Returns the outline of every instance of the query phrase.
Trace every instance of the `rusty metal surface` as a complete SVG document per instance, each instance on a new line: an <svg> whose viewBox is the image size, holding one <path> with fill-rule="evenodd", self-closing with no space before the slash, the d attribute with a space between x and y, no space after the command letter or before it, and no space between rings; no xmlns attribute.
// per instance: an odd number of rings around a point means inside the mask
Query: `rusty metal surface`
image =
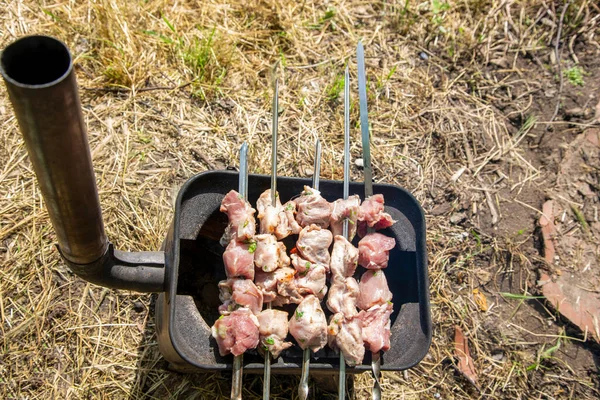
<svg viewBox="0 0 600 400"><path fill-rule="evenodd" d="M98 260L106 253L108 242L104 229L89 147L69 51L61 41L45 36L28 36L12 43L2 52L0 71L5 81L14 110L57 237L61 253L68 261L78 264L87 264Z"/></svg>

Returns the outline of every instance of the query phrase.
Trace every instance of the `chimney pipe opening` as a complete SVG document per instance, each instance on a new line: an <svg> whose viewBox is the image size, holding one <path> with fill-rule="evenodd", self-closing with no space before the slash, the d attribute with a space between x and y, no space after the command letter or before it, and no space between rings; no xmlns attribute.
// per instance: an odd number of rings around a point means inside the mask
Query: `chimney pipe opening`
<svg viewBox="0 0 600 400"><path fill-rule="evenodd" d="M56 83L68 75L72 66L70 53L65 44L58 40L47 36L35 35L37 36L27 36L12 43L3 51L0 60L0 71L5 79L19 86L25 87L38 88L51 85Z"/></svg>

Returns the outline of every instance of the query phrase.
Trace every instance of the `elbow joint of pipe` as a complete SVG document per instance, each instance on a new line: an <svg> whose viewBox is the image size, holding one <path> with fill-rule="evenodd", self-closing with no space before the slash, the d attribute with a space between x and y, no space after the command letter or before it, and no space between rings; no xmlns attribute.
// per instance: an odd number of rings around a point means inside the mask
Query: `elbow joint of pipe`
<svg viewBox="0 0 600 400"><path fill-rule="evenodd" d="M70 269L78 276L87 281L104 287L142 292L163 292L165 288L165 255L164 251L150 252L125 252L114 249L113 245L109 244L107 251L100 259L88 264L77 264L70 261L60 253Z"/></svg>

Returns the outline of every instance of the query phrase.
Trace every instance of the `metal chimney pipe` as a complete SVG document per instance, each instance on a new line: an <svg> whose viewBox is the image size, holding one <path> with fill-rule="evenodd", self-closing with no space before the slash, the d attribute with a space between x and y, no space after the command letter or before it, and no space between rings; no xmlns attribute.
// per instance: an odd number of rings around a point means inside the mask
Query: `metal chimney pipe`
<svg viewBox="0 0 600 400"><path fill-rule="evenodd" d="M162 292L165 288L165 253L161 251L155 252L124 252L116 250L109 242L105 233L90 152L85 129L70 52L62 41L46 36L28 36L14 42L5 48L0 57L0 72L6 84L10 98L54 228L58 238L59 251L73 272L89 282L108 287L146 292Z"/></svg>
<svg viewBox="0 0 600 400"><path fill-rule="evenodd" d="M62 41L46 36L28 36L13 42L2 53L0 61L0 72L4 78L13 107L49 213L52 224L56 232L61 253L68 261L78 264L88 264L100 259L107 252L108 242L104 229L99 201L91 159L70 52Z"/></svg>

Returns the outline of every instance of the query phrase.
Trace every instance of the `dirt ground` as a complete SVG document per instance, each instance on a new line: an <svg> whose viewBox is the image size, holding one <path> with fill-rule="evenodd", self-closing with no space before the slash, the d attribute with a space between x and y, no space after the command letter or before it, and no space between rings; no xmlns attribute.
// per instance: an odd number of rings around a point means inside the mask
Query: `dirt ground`
<svg viewBox="0 0 600 400"><path fill-rule="evenodd" d="M267 173L270 165L271 74L273 63L280 61L280 176L310 176L314 139L323 140L322 178L341 180L343 131L342 76L348 62L352 81L352 158L360 158L355 49L361 38L366 48L374 180L402 186L413 193L426 211L433 341L429 352L418 366L400 373L385 373L382 382L384 399L600 399L600 279L598 199L600 188L600 66L600 8L594 1L375 1L202 1L133 1L100 0L87 2L0 1L0 49L25 34L44 33L61 39L72 49L107 233L117 248L130 251L159 250L172 218L172 205L179 188L190 176L211 169L235 168L238 148L246 140L250 146L250 173ZM153 317L154 297L94 286L73 275L59 257L55 238L3 84L0 89L0 319L0 397L7 399L208 399L229 397L230 377L226 374L181 374L169 371L158 350ZM274 376L271 398L296 398L297 377ZM457 326L468 342L472 375L466 376L454 344ZM244 376L244 398L262 398L262 376ZM370 398L371 374L356 375L352 397ZM338 398L312 379L313 398ZM362 170L352 164L352 180L362 181ZM569 318L562 300L580 310ZM564 299L549 289L556 286L566 293Z"/></svg>

